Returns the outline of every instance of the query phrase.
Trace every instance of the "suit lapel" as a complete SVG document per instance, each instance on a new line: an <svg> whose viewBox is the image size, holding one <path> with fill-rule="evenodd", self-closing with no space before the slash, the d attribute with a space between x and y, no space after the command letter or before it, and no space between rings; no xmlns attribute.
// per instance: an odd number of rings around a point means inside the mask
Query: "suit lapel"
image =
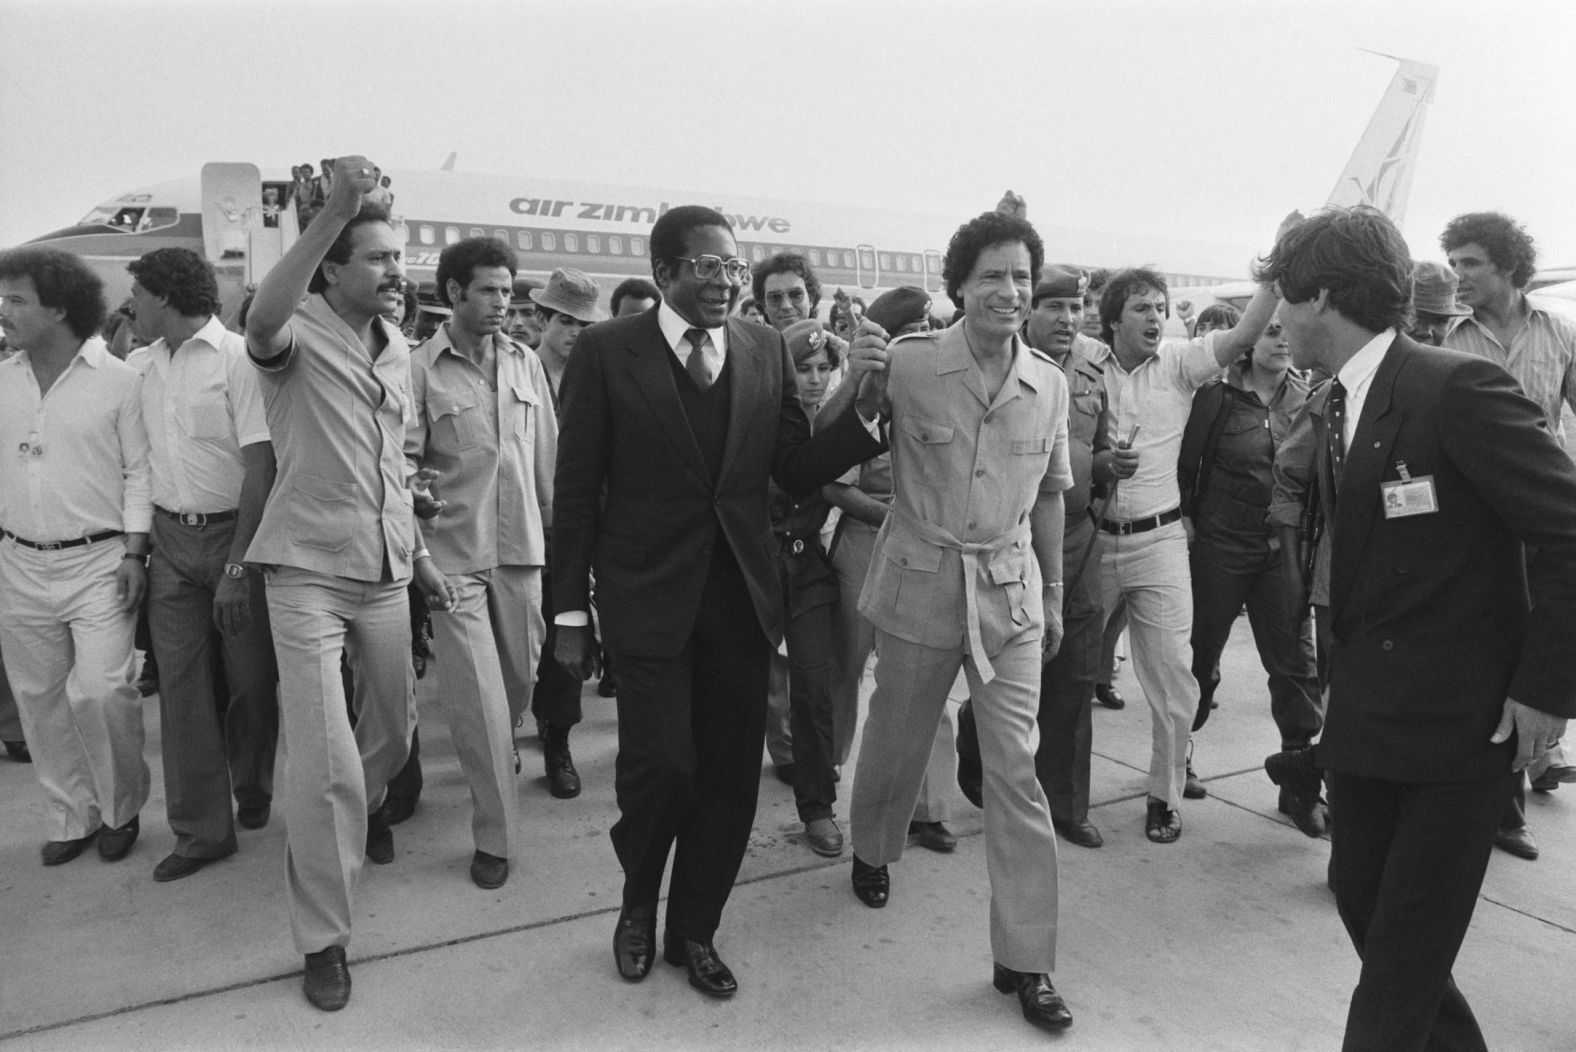
<svg viewBox="0 0 1576 1052"><path fill-rule="evenodd" d="M1390 462L1394 442L1405 417L1404 410L1392 407L1394 389L1398 374L1414 348L1398 336L1387 351L1371 383L1347 454L1336 505L1332 553L1331 601L1332 617L1340 610L1355 583L1355 571L1380 507L1379 492L1386 465Z"/></svg>
<svg viewBox="0 0 1576 1052"><path fill-rule="evenodd" d="M770 423L775 427L779 406L765 404L761 393L771 369L782 369L777 356L781 351L775 340L770 343L758 341L742 323L730 318L728 322L728 367L730 371L729 418L723 459L718 474L719 485L727 476L751 430L753 418L763 413L770 413Z"/></svg>
<svg viewBox="0 0 1576 1052"><path fill-rule="evenodd" d="M672 353L657 322L657 309L653 308L641 317L643 333L628 345L627 368L636 388L645 399L660 427L673 444L683 463L709 487L710 477L699 448L695 440L675 385L669 357Z"/></svg>

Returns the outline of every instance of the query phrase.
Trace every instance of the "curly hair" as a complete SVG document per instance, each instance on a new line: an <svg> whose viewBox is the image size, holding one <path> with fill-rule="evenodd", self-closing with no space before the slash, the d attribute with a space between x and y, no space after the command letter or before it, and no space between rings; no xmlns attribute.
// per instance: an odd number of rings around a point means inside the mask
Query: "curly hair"
<svg viewBox="0 0 1576 1052"><path fill-rule="evenodd" d="M1535 273L1537 254L1533 239L1522 226L1505 214L1493 212L1478 212L1457 216L1448 223L1440 238L1440 245L1447 254L1463 245L1475 243L1483 247L1496 267L1510 275L1512 283L1517 289L1524 289Z"/></svg>
<svg viewBox="0 0 1576 1052"><path fill-rule="evenodd" d="M1101 326L1101 339L1109 346L1114 347L1114 325L1120 318L1130 296L1148 289L1159 292L1166 300L1165 314L1169 317L1169 293L1165 277L1151 266L1124 269L1111 274L1100 295L1098 313Z"/></svg>
<svg viewBox="0 0 1576 1052"><path fill-rule="evenodd" d="M764 311L766 300L765 286L767 278L775 274L786 273L796 274L803 279L810 304L810 313L813 317L821 296L821 283L804 255L797 252L782 252L774 255L754 268L752 274L752 293L758 307Z"/></svg>
<svg viewBox="0 0 1576 1052"><path fill-rule="evenodd" d="M1254 280L1276 282L1284 301L1297 304L1318 296L1321 290L1328 291L1328 303L1349 321L1375 334L1390 328L1406 328L1410 314L1413 264L1406 243L1393 221L1371 206L1362 205L1321 211L1287 231L1277 242L1269 256L1255 263Z"/></svg>
<svg viewBox="0 0 1576 1052"><path fill-rule="evenodd" d="M308 285L308 293L322 293L329 285L321 267L323 262L346 264L351 258L354 232L360 226L376 222L393 225L389 206L372 202L364 202L357 215L348 221L340 232L315 271Z"/></svg>
<svg viewBox="0 0 1576 1052"><path fill-rule="evenodd" d="M44 246L25 246L0 253L0 280L30 279L42 307L64 310L66 324L78 339L85 340L97 333L103 325L107 314L102 281L78 256L62 250Z"/></svg>
<svg viewBox="0 0 1576 1052"><path fill-rule="evenodd" d="M155 297L167 298L170 306L183 316L188 318L214 314L220 309L220 297L214 268L205 258L192 250L174 247L152 250L128 264L127 269L141 286Z"/></svg>
<svg viewBox="0 0 1576 1052"><path fill-rule="evenodd" d="M1031 224L1025 219L992 211L984 213L960 226L951 238L943 261L942 274L947 294L957 308L962 308L961 287L971 274L980 255L987 249L995 245L1015 242L1024 244L1030 253L1030 275L1038 275L1044 263L1044 248L1042 240Z"/></svg>
<svg viewBox="0 0 1576 1052"><path fill-rule="evenodd" d="M477 268L503 267L508 270L512 281L518 270L518 260L514 251L507 243L495 238L478 236L464 239L447 246L441 251L435 277L437 295L444 306L453 306L447 288L448 280L454 280L459 284L463 293L472 279Z"/></svg>

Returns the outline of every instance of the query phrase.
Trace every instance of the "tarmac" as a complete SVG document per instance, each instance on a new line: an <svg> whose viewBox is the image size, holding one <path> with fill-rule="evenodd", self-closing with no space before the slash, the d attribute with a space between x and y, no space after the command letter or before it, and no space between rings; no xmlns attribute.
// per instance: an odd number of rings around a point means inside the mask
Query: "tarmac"
<svg viewBox="0 0 1576 1052"><path fill-rule="evenodd" d="M801 843L790 790L765 766L751 851L715 941L741 983L735 999L711 1001L687 986L682 970L660 963L643 984L622 982L610 959L621 877L606 833L613 820L614 703L586 690L586 718L571 740L586 790L569 802L548 796L535 737L521 739L524 847L504 888L485 892L469 882L469 800L440 711L441 665L420 684L426 788L415 817L395 829L396 861L363 870L350 952L355 992L346 1010L326 1015L305 1003L285 912L283 818L241 836L240 853L179 882L154 884L150 871L174 844L164 818L156 699L145 706L154 789L137 846L126 860L106 865L93 850L59 869L39 865L44 807L31 768L0 758L0 1048L11 1049L885 1049L1290 1050L1338 1048L1358 963L1324 883L1329 843L1304 837L1280 814L1261 760L1279 745L1247 623L1240 620L1224 662L1219 708L1196 738L1195 766L1210 797L1185 804L1180 842L1155 846L1142 834L1150 717L1130 670L1119 679L1128 707L1095 710L1092 815L1107 841L1098 851L1061 843L1058 984L1076 1020L1062 1035L1044 1034L1022 1021L1015 999L993 991L981 813L957 795L951 825L962 839L947 856L913 846L892 869L892 903L880 912L862 907L849 888L849 858L822 860ZM1544 851L1536 863L1495 852L1455 975L1496 1051L1576 1049L1576 785L1559 792L1529 795L1528 817ZM843 816L858 756L842 773Z"/></svg>

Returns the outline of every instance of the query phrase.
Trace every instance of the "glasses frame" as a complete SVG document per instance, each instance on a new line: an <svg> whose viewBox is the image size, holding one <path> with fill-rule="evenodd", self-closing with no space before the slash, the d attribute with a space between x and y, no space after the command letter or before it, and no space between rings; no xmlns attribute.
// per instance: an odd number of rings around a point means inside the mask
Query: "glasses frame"
<svg viewBox="0 0 1576 1052"><path fill-rule="evenodd" d="M743 285L751 277L751 267L749 261L737 256L726 259L710 253L694 257L673 257L691 265L698 280L710 280L720 273L724 273L732 284Z"/></svg>

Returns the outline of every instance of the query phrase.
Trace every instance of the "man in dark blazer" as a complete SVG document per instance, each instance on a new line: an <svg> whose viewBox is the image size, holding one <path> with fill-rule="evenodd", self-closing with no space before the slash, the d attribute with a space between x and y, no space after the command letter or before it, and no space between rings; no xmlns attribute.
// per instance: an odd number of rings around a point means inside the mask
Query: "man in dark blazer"
<svg viewBox="0 0 1576 1052"><path fill-rule="evenodd" d="M725 216L708 208L687 205L664 213L650 232L651 269L664 298L656 309L591 327L580 335L563 378L560 444L556 473L551 576L560 661L583 680L595 672L595 648L587 618L590 571L596 574L596 604L604 645L619 674L616 791L620 814L611 836L625 875L623 907L613 942L619 973L632 982L646 977L654 957L656 904L670 848L675 848L662 956L688 969L691 984L713 996L731 996L737 984L711 944L753 826L765 726L768 656L782 638L783 605L767 504L768 475L793 493L819 486L881 451L872 412L848 413L814 437L797 399L787 347L776 331L728 317L748 272ZM855 342L850 365L860 371L884 359L884 340L873 332Z"/></svg>
<svg viewBox="0 0 1576 1052"><path fill-rule="evenodd" d="M1371 208L1323 212L1285 233L1259 273L1285 297L1279 314L1292 340L1335 375L1313 418L1320 450L1319 481L1333 544L1330 587L1331 651L1328 717L1315 759L1330 771L1338 909L1363 963L1346 1022L1345 1049L1484 1049L1484 1036L1450 974L1487 867L1499 818L1521 770L1545 752L1576 708L1576 524L1576 468L1547 431L1542 413L1501 367L1474 356L1419 345L1404 335L1412 279L1407 247L1392 222ZM1302 793L1318 792L1314 758L1306 752L1271 757L1270 776Z"/></svg>

